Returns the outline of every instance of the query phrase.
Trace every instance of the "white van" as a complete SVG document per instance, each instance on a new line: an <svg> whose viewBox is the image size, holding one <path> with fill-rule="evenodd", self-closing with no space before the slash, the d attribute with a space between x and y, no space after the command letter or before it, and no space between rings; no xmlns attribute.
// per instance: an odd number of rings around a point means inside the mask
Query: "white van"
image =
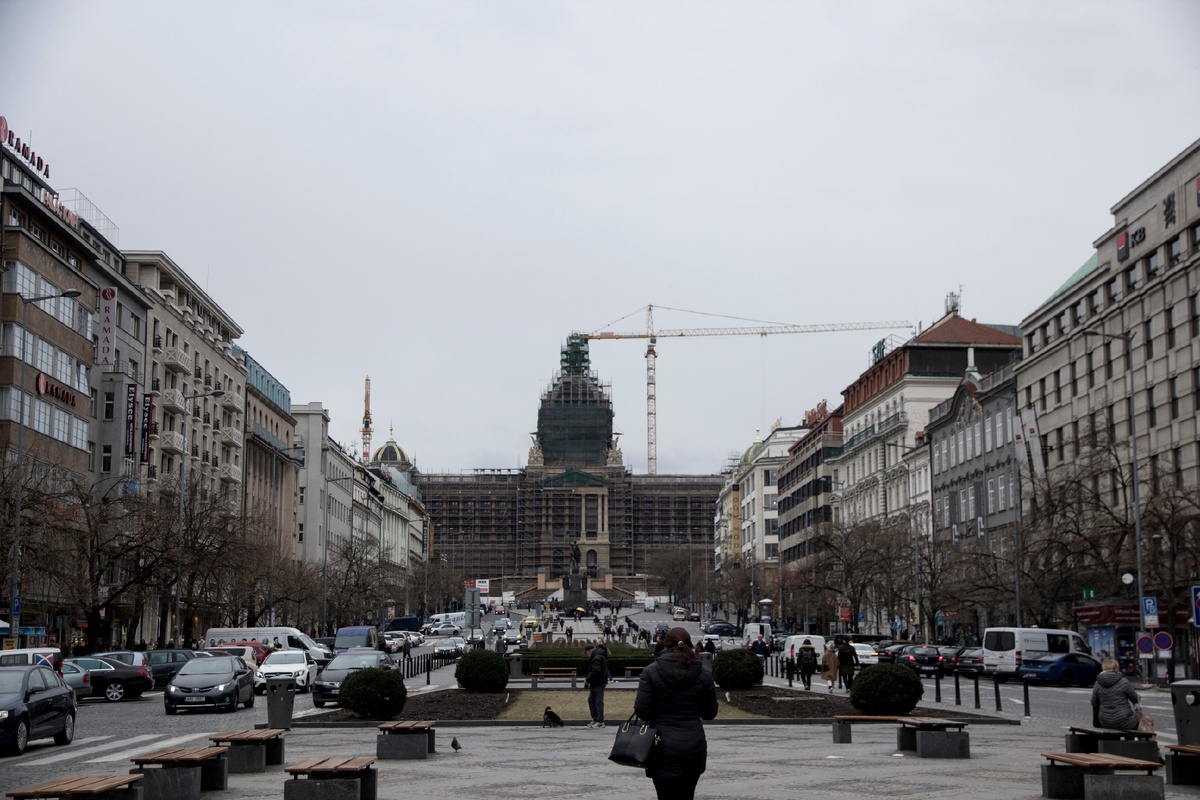
<svg viewBox="0 0 1200 800"><path fill-rule="evenodd" d="M646 597L643 602L643 610L647 612L653 612L657 610L657 598L651 597Z"/></svg>
<svg viewBox="0 0 1200 800"><path fill-rule="evenodd" d="M1079 633L1062 629L1021 628L988 628L984 630L983 645L984 672L994 673L1001 682L1015 675L1029 653L1091 653L1090 647Z"/></svg>
<svg viewBox="0 0 1200 800"><path fill-rule="evenodd" d="M820 635L810 635L793 635L786 638L783 645L782 653L784 658L794 652L798 653L806 639L814 650L819 664L825 649L826 641L824 637Z"/></svg>
<svg viewBox="0 0 1200 800"><path fill-rule="evenodd" d="M755 641L761 633L769 648L772 644L772 628L770 624L766 623L746 623L743 628L743 636L744 644L748 646Z"/></svg>
<svg viewBox="0 0 1200 800"><path fill-rule="evenodd" d="M270 627L218 628L211 628L207 631L204 644L206 648L218 647L225 642L242 641L258 641L266 645L307 651L322 668L333 656L332 652L327 648L317 643L295 627Z"/></svg>

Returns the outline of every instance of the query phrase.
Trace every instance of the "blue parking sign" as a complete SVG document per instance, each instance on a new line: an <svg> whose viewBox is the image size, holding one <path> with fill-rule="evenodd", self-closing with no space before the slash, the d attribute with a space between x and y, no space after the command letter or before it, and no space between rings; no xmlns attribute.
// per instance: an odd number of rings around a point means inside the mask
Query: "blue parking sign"
<svg viewBox="0 0 1200 800"><path fill-rule="evenodd" d="M1200 586L1191 586L1192 598L1192 603L1193 625L1200 628Z"/></svg>
<svg viewBox="0 0 1200 800"><path fill-rule="evenodd" d="M1147 596L1142 598L1143 608L1143 613L1147 616L1155 616L1158 614L1157 601L1156 597Z"/></svg>

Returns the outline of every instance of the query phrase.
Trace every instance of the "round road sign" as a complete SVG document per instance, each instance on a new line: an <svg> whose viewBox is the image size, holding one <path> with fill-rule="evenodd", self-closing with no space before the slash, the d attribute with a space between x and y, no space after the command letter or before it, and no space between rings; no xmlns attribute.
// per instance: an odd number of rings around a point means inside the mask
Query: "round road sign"
<svg viewBox="0 0 1200 800"><path fill-rule="evenodd" d="M1172 649L1173 643L1173 638L1170 633L1163 631L1155 634L1154 639L1154 644L1157 649L1162 650L1168 650Z"/></svg>
<svg viewBox="0 0 1200 800"><path fill-rule="evenodd" d="M1141 654L1152 654L1154 650L1154 643L1150 636L1142 636L1137 639L1137 648Z"/></svg>

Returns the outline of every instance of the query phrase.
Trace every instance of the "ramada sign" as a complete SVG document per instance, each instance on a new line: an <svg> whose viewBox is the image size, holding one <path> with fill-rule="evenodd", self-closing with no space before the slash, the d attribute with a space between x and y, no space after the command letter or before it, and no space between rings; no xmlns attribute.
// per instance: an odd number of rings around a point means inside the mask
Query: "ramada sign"
<svg viewBox="0 0 1200 800"><path fill-rule="evenodd" d="M28 142L24 143L9 128L6 117L0 116L0 140L5 143L47 179L51 178L49 165L29 147Z"/></svg>
<svg viewBox="0 0 1200 800"><path fill-rule="evenodd" d="M68 406L75 407L77 404L77 397L76 393L63 386L52 381L43 373L39 373L37 380L37 391L39 395L48 396L60 401Z"/></svg>

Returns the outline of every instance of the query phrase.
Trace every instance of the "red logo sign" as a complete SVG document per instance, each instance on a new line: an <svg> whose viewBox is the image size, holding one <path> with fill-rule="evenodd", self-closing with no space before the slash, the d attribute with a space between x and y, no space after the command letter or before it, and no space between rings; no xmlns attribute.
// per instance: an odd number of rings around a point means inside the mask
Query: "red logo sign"
<svg viewBox="0 0 1200 800"><path fill-rule="evenodd" d="M77 403L77 395L65 387L53 382L43 373L39 373L36 384L38 394L51 397L71 407L75 407Z"/></svg>

